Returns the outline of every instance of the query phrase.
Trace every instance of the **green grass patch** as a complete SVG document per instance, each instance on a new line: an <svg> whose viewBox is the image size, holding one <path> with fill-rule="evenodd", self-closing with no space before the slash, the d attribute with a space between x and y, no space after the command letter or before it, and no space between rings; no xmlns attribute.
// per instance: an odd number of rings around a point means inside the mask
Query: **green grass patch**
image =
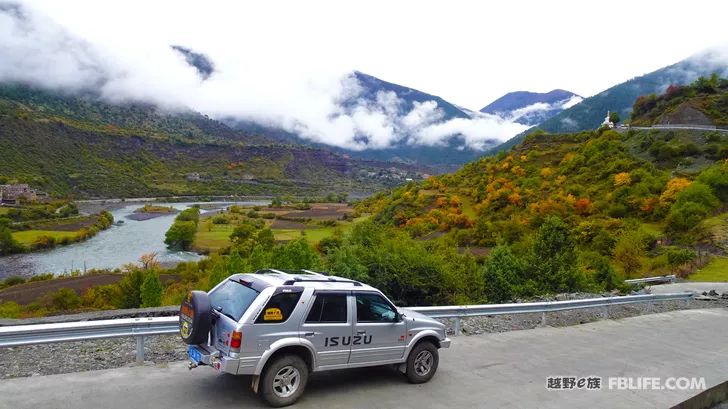
<svg viewBox="0 0 728 409"><path fill-rule="evenodd" d="M644 232L656 237L660 237L664 235L663 229L662 228L659 224L655 223L641 223L641 228Z"/></svg>
<svg viewBox="0 0 728 409"><path fill-rule="evenodd" d="M11 208L4 207L0 207L0 216L5 215L7 215L10 209Z"/></svg>
<svg viewBox="0 0 728 409"><path fill-rule="evenodd" d="M235 225L218 225L212 224L210 232L204 223L199 223L193 246L196 249L205 250L210 252L219 250L230 245L231 242L229 237L233 231Z"/></svg>
<svg viewBox="0 0 728 409"><path fill-rule="evenodd" d="M63 238L74 238L77 233L75 232L62 231L40 230L29 230L25 231L21 231L12 233L13 238L22 244L26 245L30 245L36 242L38 238L44 236L53 237L57 241Z"/></svg>
<svg viewBox="0 0 728 409"><path fill-rule="evenodd" d="M728 258L722 257L714 257L709 264L687 277L688 281L717 282L728 282Z"/></svg>
<svg viewBox="0 0 728 409"><path fill-rule="evenodd" d="M463 214L474 220L477 219L477 215L474 207L470 199L466 197L461 197L462 203L461 207L462 211Z"/></svg>

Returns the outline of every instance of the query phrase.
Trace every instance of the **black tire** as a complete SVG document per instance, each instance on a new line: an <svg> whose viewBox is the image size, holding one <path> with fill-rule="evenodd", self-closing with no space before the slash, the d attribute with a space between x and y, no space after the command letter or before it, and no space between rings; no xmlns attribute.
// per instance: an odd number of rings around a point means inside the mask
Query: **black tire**
<svg viewBox="0 0 728 409"><path fill-rule="evenodd" d="M181 304L179 318L180 334L183 341L188 344L195 345L207 342L212 323L212 314L210 301L207 293L202 291L191 291Z"/></svg>
<svg viewBox="0 0 728 409"><path fill-rule="evenodd" d="M278 357L267 365L260 379L260 395L264 401L273 407L281 407L290 405L294 403L300 398L304 391L309 377L309 371L306 363L300 356L291 354ZM294 368L297 373L297 379L295 385L295 389L289 396L282 396L286 391L286 386L281 386L275 387L274 385L277 375L286 373L286 368Z"/></svg>
<svg viewBox="0 0 728 409"><path fill-rule="evenodd" d="M424 383L430 380L434 375L437 369L439 362L439 358L438 349L435 345L428 341L422 341L415 345L408 357L406 365L406 375L410 383L417 384ZM418 362L418 358L427 362Z"/></svg>

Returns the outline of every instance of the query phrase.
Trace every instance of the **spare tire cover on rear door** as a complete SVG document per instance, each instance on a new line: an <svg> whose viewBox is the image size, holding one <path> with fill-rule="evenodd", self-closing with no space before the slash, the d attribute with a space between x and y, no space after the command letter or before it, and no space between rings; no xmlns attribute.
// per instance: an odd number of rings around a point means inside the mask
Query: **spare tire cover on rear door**
<svg viewBox="0 0 728 409"><path fill-rule="evenodd" d="M207 293L203 291L190 291L181 304L179 316L180 334L184 342L188 344L200 344L207 341L211 326L211 320L212 318L210 301Z"/></svg>

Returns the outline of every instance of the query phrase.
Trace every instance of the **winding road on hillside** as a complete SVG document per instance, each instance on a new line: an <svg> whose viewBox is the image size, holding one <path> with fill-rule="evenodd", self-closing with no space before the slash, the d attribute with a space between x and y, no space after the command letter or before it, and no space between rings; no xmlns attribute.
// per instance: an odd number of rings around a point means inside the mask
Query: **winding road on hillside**
<svg viewBox="0 0 728 409"><path fill-rule="evenodd" d="M537 329L476 336L455 337L450 350L442 350L439 371L430 384L408 385L402 375L388 368L375 368L327 372L313 375L303 399L294 407L305 408L517 408L530 407L551 408L574 407L607 408L670 407L698 394L700 390L618 390L609 388L608 377L661 377L663 383L669 377L704 377L708 388L728 380L728 344L724 341L728 329L728 308L687 310L639 316L620 320L606 320L570 327ZM102 408L121 409L151 407L156 408L215 408L265 407L250 390L248 378L217 374L209 368L198 368L189 372L184 361L167 365L152 365L69 374L13 379L0 382L0 408ZM601 377L601 390L546 390L547 376Z"/></svg>

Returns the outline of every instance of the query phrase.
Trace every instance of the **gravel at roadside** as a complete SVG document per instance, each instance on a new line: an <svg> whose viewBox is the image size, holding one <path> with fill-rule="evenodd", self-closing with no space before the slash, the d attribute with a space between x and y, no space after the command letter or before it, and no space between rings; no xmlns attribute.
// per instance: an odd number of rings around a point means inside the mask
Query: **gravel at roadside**
<svg viewBox="0 0 728 409"><path fill-rule="evenodd" d="M134 365L136 348L135 338L117 338L89 341L38 345L0 349L0 379L76 372ZM541 325L541 313L478 317L463 319L461 323L462 335L470 335L536 328ZM145 365L162 364L186 359L185 346L177 335L149 337L146 340ZM575 325L602 319L605 311L601 308L546 313L546 325L555 327ZM689 308L728 308L727 298L707 301L693 300L688 305L683 301L656 302L651 308L651 313L657 313ZM609 307L609 319L616 319L650 313L650 307L646 304L636 304ZM561 299L588 298L595 295L577 295L561 296ZM449 334L453 334L454 320L445 319Z"/></svg>

